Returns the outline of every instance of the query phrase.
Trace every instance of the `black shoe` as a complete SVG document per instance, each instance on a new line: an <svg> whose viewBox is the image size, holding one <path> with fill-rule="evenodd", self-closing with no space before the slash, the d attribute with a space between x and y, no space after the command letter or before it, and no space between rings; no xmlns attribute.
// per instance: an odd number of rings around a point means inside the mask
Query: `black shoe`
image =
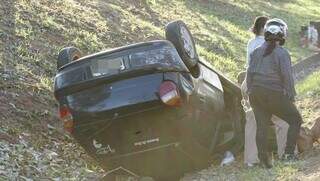
<svg viewBox="0 0 320 181"><path fill-rule="evenodd" d="M270 169L273 167L272 163L269 161L261 161L262 165L263 168Z"/></svg>
<svg viewBox="0 0 320 181"><path fill-rule="evenodd" d="M298 157L296 155L292 154L284 154L281 159L282 162L287 165L289 164L293 164L297 162L298 161Z"/></svg>
<svg viewBox="0 0 320 181"><path fill-rule="evenodd" d="M264 168L265 168L269 169L273 167L272 162L269 158L267 154L260 154L259 157L260 162Z"/></svg>

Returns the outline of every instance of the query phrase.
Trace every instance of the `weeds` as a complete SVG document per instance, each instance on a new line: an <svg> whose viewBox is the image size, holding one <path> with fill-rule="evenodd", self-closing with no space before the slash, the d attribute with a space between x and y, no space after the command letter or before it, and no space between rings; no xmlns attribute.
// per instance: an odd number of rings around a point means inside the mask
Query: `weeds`
<svg viewBox="0 0 320 181"><path fill-rule="evenodd" d="M196 40L199 54L213 64L215 68L225 73L231 78L235 78L239 71L244 70L246 59L245 46L251 34L248 30L255 16L260 15L267 15L285 19L289 25L290 36L287 45L295 61L311 52L298 47L298 32L301 25L318 18L318 4L315 0L275 1L267 2L261 1L247 0L206 1L190 1L167 0L159 1L152 0L140 1L119 0L115 1L93 0L53 0L14 0L1 2L0 9L1 14L0 25L0 71L0 92L1 132L4 126L9 126L6 132L20 139L21 135L30 134L34 141L27 144L33 145L26 147L23 137L17 145L0 144L1 150L10 151L15 160L8 157L0 162L8 164L8 174L11 179L18 179L18 173L37 178L45 176L60 180L65 178L74 179L89 173L88 167L94 170L100 170L91 164L87 165L80 155L84 152L69 139L61 139L61 136L54 136L43 128L43 123L59 124L56 115L57 105L52 94L53 78L56 72L56 56L62 47L73 45L81 49L84 54L94 53L101 50L138 42L164 38L164 25L170 21L179 19L184 20L191 30ZM296 172L296 167L286 168L280 166L275 169L271 175L261 169L239 172L239 170L234 170L240 178L247 179L256 178L261 180L265 177L276 178L283 178ZM319 72L298 87L299 93L305 95L319 95ZM29 165L38 166L40 171L31 172L27 170ZM305 115L312 113L314 109L304 106ZM57 153L57 157L51 160L47 158L53 151ZM54 165L47 166L49 161L53 161ZM25 153L27 158L19 158ZM7 180L0 175L0 179ZM304 102L303 105L311 103L309 102ZM51 150L43 153L42 150ZM23 98L27 100L18 102ZM16 172L16 168L22 169ZM48 112L52 114L42 114Z"/></svg>
<svg viewBox="0 0 320 181"><path fill-rule="evenodd" d="M316 72L315 72L307 77L304 81L297 86L297 90L299 94L306 96L320 96L320 71Z"/></svg>

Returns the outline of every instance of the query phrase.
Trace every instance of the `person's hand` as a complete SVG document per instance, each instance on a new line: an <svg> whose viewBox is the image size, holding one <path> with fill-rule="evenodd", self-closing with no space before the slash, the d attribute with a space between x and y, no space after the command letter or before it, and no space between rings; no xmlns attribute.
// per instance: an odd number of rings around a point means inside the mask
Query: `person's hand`
<svg viewBox="0 0 320 181"><path fill-rule="evenodd" d="M295 97L293 96L289 96L289 100L292 102L295 102Z"/></svg>
<svg viewBox="0 0 320 181"><path fill-rule="evenodd" d="M284 96L287 96L288 98L291 102L295 102L295 96L294 95L290 95L285 89L283 92Z"/></svg>

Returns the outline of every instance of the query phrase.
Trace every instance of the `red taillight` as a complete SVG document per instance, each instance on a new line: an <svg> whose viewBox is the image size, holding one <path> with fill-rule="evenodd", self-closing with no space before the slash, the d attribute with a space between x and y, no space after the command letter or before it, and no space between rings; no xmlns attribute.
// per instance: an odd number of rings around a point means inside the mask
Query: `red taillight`
<svg viewBox="0 0 320 181"><path fill-rule="evenodd" d="M73 118L71 113L67 106L61 106L60 109L59 115L60 113L60 118L63 122L64 126L64 130L70 133L74 132L73 131L74 126L73 122Z"/></svg>
<svg viewBox="0 0 320 181"><path fill-rule="evenodd" d="M164 104L171 106L180 106L181 104L181 98L179 92L175 83L171 81L165 81L160 85L159 94L161 99Z"/></svg>

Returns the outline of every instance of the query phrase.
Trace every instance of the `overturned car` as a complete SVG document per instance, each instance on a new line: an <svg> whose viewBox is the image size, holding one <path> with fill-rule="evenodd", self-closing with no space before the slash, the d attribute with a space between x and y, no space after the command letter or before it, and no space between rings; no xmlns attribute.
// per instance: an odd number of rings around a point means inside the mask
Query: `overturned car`
<svg viewBox="0 0 320 181"><path fill-rule="evenodd" d="M185 24L181 21L170 22L166 27L166 39L135 44L93 54L82 58L78 49L71 47L61 50L58 60L58 70L55 80L54 90L55 96L60 106L60 117L66 129L100 165L109 174L118 173L131 175L135 177L147 176L157 180L176 180L185 173L206 167L211 162L215 155L222 155L227 149L235 153L242 147L245 117L241 104L241 93L239 87L215 70L207 63L198 57L192 36Z"/></svg>

